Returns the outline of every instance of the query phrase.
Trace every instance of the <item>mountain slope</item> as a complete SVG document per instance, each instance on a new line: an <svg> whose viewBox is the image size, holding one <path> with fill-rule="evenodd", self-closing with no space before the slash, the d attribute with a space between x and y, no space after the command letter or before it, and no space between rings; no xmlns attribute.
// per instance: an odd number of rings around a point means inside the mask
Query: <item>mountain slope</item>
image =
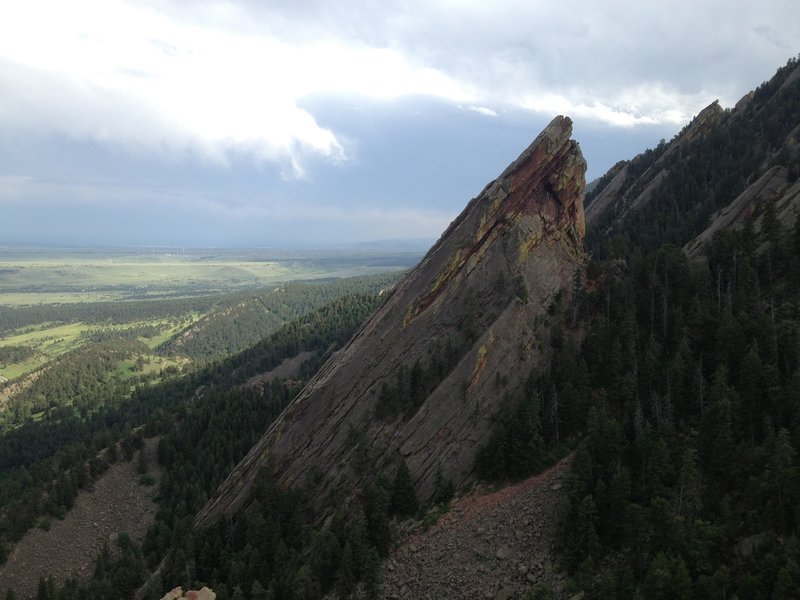
<svg viewBox="0 0 800 600"><path fill-rule="evenodd" d="M751 217L758 231L760 220L768 202L776 202L779 220L790 228L800 208L800 196L796 185L800 171L800 62L793 58L773 78L742 98L733 109L722 109L716 101L705 109L671 141L614 166L587 196L587 219L591 230L587 238L588 249L596 256L619 255L636 246L647 252L666 242L683 246L696 258L704 254L714 233L730 226L740 230Z"/></svg>
<svg viewBox="0 0 800 600"><path fill-rule="evenodd" d="M547 308L559 298L571 295L574 281L585 265L581 243L584 233L583 198L585 163L576 142L570 140L571 120L557 116L518 159L473 199L419 264L342 350L332 357L231 474L195 520L199 526L209 525L221 514L231 515L248 503L251 488L261 468L269 465L281 483L292 486L314 478L314 504L319 519L330 513L333 497L346 496L404 457L421 498L431 497L438 476L460 485L472 477L474 459L505 399L520 392L530 371L542 371L551 352Z"/></svg>
<svg viewBox="0 0 800 600"><path fill-rule="evenodd" d="M573 577L574 589L588 598L629 599L798 598L800 579L800 394L800 221L798 217L798 124L800 120L800 61L793 59L770 80L726 112L713 105L676 139L615 168L600 183L588 212L591 224L587 237L593 252L586 303L588 319L582 350L592 402L585 421L586 436L576 451L567 491L568 503L561 540L561 559Z"/></svg>

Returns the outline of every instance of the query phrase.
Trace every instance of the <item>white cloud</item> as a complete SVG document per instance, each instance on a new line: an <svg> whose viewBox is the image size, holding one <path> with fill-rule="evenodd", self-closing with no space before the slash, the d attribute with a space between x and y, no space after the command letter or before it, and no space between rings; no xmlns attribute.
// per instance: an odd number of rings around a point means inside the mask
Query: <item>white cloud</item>
<svg viewBox="0 0 800 600"><path fill-rule="evenodd" d="M412 64L398 51L333 39L297 46L278 38L180 22L155 11L120 0L48 2L30 0L0 12L0 90L7 91L0 100L0 118L7 127L31 129L161 151L196 153L215 162L225 163L232 152L248 154L258 161L282 161L287 176L303 176L303 156L310 153L336 160L346 159L346 152L335 133L319 125L311 114L297 105L302 98L315 94L346 92L382 98L421 94L461 100L470 98L465 87L432 68Z"/></svg>
<svg viewBox="0 0 800 600"><path fill-rule="evenodd" d="M498 113L494 110L490 108L484 106L474 105L467 106L467 110L480 114L484 116L493 117L497 117Z"/></svg>
<svg viewBox="0 0 800 600"><path fill-rule="evenodd" d="M487 116L496 116L498 108L521 107L550 114L562 113L615 126L684 122L715 97L728 105L767 76L788 57L800 36L800 5L794 0L708 0L676 0L662 6L634 0L605 3L577 0L560 3L533 1L404 0L332 2L263 3L253 0L200 2L159 0L28 0L0 6L0 123L1 127L96 140L169 156L193 155L225 165L234 154L280 164L287 178L303 177L306 156L315 155L334 161L348 160L347 146L338 133L322 125L300 103L310 96L355 95L382 100L416 95L437 97Z"/></svg>

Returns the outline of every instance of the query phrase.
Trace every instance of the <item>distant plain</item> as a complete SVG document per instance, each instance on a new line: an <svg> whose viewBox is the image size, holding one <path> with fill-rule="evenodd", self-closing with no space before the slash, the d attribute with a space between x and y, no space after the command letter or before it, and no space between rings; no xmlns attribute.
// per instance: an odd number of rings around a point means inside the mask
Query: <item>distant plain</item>
<svg viewBox="0 0 800 600"><path fill-rule="evenodd" d="M419 260L422 251L316 250L234 249L136 248L116 249L96 248L0 248L0 305L15 306L48 303L72 303L172 297L220 293L261 287L280 282L349 277L409 268Z"/></svg>

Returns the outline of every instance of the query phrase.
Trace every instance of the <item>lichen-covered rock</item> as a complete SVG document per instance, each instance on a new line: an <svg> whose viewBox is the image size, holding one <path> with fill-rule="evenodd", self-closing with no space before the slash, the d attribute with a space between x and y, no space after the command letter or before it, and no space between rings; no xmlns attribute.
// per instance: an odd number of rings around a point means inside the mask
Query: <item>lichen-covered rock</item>
<svg viewBox="0 0 800 600"><path fill-rule="evenodd" d="M176 587L165 595L161 600L177 600L181 599L186 600L215 600L216 595L213 591L206 587L203 587L200 591L191 590L184 593L181 587Z"/></svg>
<svg viewBox="0 0 800 600"><path fill-rule="evenodd" d="M392 474L401 455L407 463L420 498L431 498L438 472L457 486L472 478L475 453L485 440L506 394L520 393L531 370L543 370L548 364L550 353L547 311L557 296L569 300L576 273L585 268L582 241L584 233L583 195L586 164L577 143L570 139L572 124L568 117L556 117L533 143L457 217L415 269L400 282L380 309L362 326L349 343L329 360L230 475L196 519L198 526L208 525L222 514L232 514L248 503L251 486L261 467L270 464L283 485L296 485L313 476L318 520L330 512L333 497L348 497L378 471ZM401 408L387 409L383 403L391 389L399 389Z"/></svg>

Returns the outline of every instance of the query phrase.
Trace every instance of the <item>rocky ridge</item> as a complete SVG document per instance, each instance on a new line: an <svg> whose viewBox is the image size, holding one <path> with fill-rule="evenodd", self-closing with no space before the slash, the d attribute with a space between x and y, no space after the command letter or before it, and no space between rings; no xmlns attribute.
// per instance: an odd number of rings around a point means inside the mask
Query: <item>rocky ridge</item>
<svg viewBox="0 0 800 600"><path fill-rule="evenodd" d="M586 209L587 222L606 239L622 228L627 217L647 221L669 212L680 215L683 239L679 242L692 259L704 258L715 234L726 229L742 229L749 220L758 234L767 202L775 202L778 221L786 228L793 227L800 210L798 175L800 154L800 62L793 60L779 70L774 78L741 98L732 109L723 109L716 100L705 108L672 140L627 161L620 161L599 179ZM659 206L648 207L655 199ZM673 231L672 243L678 237Z"/></svg>
<svg viewBox="0 0 800 600"><path fill-rule="evenodd" d="M747 221L752 219L753 230L757 233L761 231L764 217L763 207L769 202L775 202L776 219L787 227L793 226L800 214L800 179L793 183L789 181L787 168L780 166L775 166L766 171L759 179L749 186L727 206L713 216L708 227L684 247L684 251L691 258L699 258L706 256L711 243L716 234L726 229L742 230Z"/></svg>
<svg viewBox="0 0 800 600"><path fill-rule="evenodd" d="M604 177L611 179L594 197L586 210L586 220L593 225L609 209L614 209L618 219L622 219L628 212L644 206L650 201L655 190L663 183L669 172L668 167L669 158L675 154L679 154L693 141L707 135L710 129L718 123L725 111L716 100L700 112L684 129L680 134L665 147L659 157L642 171L642 166L645 162L644 156L640 155L629 161L621 161L614 165Z"/></svg>
<svg viewBox="0 0 800 600"><path fill-rule="evenodd" d="M472 478L475 453L486 438L506 396L519 394L531 370L540 372L547 366L550 354L550 320L546 309L558 298L570 299L576 275L583 271L585 260L581 243L585 227L583 204L585 163L577 143L571 139L571 119L561 116L553 120L521 156L466 206L416 268L398 284L381 308L367 321L345 347L333 355L236 468L196 518L197 526L209 525L222 515L232 515L248 503L250 489L261 468L270 467L285 486L313 480L314 502L320 521L329 515L334 498L348 499L377 471L392 472L401 457L406 461L420 497L430 499L438 472L458 487ZM401 406L391 406L386 397L400 398Z"/></svg>

